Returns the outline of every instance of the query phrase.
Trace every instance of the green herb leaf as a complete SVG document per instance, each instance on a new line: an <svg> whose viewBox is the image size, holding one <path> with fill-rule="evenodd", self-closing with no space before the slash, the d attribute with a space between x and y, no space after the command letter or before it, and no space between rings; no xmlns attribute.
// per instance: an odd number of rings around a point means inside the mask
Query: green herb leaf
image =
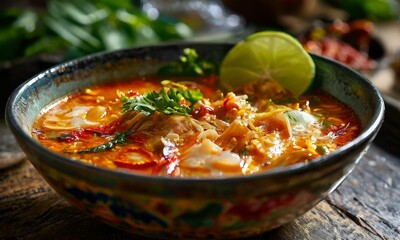
<svg viewBox="0 0 400 240"><path fill-rule="evenodd" d="M162 75L173 76L171 75L178 76L203 76L217 73L217 68L215 64L209 61L200 58L195 49L187 48L183 50L183 55L179 57L179 61L168 64L164 66L159 69L158 74Z"/></svg>
<svg viewBox="0 0 400 240"><path fill-rule="evenodd" d="M126 143L126 140L127 136L133 131L126 131L128 132L124 132L118 133L115 137L115 138L110 141L95 147L82 150L73 153L93 153L107 150L111 149L117 145Z"/></svg>
<svg viewBox="0 0 400 240"><path fill-rule="evenodd" d="M194 90L178 88L171 88L167 91L163 87L159 92L153 91L149 93L145 93L144 95L133 98L128 98L125 96L121 96L121 100L125 102L123 105L122 110L123 113L135 110L140 111L145 114L150 115L156 111L161 112L165 114L175 114L187 116L191 113L193 105L203 98L202 94L199 89ZM185 100L191 103L190 106L181 103L185 101Z"/></svg>

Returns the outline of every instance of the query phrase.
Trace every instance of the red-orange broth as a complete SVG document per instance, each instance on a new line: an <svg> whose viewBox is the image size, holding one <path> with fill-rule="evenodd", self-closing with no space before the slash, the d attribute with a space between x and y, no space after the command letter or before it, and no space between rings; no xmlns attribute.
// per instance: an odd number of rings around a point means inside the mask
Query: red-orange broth
<svg viewBox="0 0 400 240"><path fill-rule="evenodd" d="M139 111L121 112L122 106L121 96L133 98L154 90L159 91L161 87L160 78L145 78L129 81L91 87L58 100L42 111L33 128L33 136L45 146L51 150L67 156L74 160L84 162L111 169L121 169L145 174L184 177L245 175L255 173L278 166L290 165L301 162L307 162L324 154L328 154L356 137L360 131L360 122L352 110L326 93L318 91L296 98L280 96L274 101L257 91L245 89L240 92L224 94L218 90L214 76L201 79L187 79L181 83L190 89L200 89L204 98L192 106L192 110L188 116L156 112L146 115ZM115 140L120 133L125 133L124 140L97 152L78 152Z"/></svg>

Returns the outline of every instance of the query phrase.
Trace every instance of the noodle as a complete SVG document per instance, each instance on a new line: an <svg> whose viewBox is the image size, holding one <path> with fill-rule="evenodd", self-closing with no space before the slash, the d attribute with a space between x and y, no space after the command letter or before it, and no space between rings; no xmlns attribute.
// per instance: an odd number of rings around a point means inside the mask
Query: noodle
<svg viewBox="0 0 400 240"><path fill-rule="evenodd" d="M161 88L158 79L149 78L99 86L84 90L61 100L43 112L36 122L32 133L35 138L50 149L75 159L106 168L121 169L148 174L182 177L223 176L251 174L275 167L311 161L321 155L328 154L357 136L360 131L360 124L353 111L324 92L312 92L295 100L279 87L276 95L270 96L272 89L278 87L270 82L261 86L248 86L233 93L221 94L216 85L208 84L207 79L188 78L185 82L164 81L163 84L169 88L198 89L207 95L193 104L193 108L189 114L168 114L160 112L141 112L139 107L135 110L125 112L121 111L123 103L120 98L133 98ZM191 106L189 101L181 101L182 107Z"/></svg>

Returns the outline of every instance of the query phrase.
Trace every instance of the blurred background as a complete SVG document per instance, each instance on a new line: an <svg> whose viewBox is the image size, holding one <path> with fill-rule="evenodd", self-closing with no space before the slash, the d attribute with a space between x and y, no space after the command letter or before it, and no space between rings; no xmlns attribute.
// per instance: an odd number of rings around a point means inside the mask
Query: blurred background
<svg viewBox="0 0 400 240"><path fill-rule="evenodd" d="M161 43L183 41L236 42L254 32L270 29L288 32L298 39L309 52L335 59L366 75L386 95L400 100L400 4L398 0L256 0L249 1L235 0L68 0L16 0L0 2L0 72L3 83L1 104L3 108L8 97L13 89L33 75L58 63L94 53Z"/></svg>

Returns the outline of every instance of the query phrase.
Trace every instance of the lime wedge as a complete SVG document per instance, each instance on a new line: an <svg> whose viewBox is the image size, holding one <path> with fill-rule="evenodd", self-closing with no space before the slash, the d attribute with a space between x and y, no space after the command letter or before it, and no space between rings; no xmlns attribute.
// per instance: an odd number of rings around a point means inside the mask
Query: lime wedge
<svg viewBox="0 0 400 240"><path fill-rule="evenodd" d="M228 53L225 57L220 68L220 85L227 90L232 90L245 85L261 80L272 80L277 82L281 86L296 96L299 96L307 90L313 81L315 73L315 65L311 57L297 40L290 35L282 32L272 31L265 31L254 33L235 45Z"/></svg>

